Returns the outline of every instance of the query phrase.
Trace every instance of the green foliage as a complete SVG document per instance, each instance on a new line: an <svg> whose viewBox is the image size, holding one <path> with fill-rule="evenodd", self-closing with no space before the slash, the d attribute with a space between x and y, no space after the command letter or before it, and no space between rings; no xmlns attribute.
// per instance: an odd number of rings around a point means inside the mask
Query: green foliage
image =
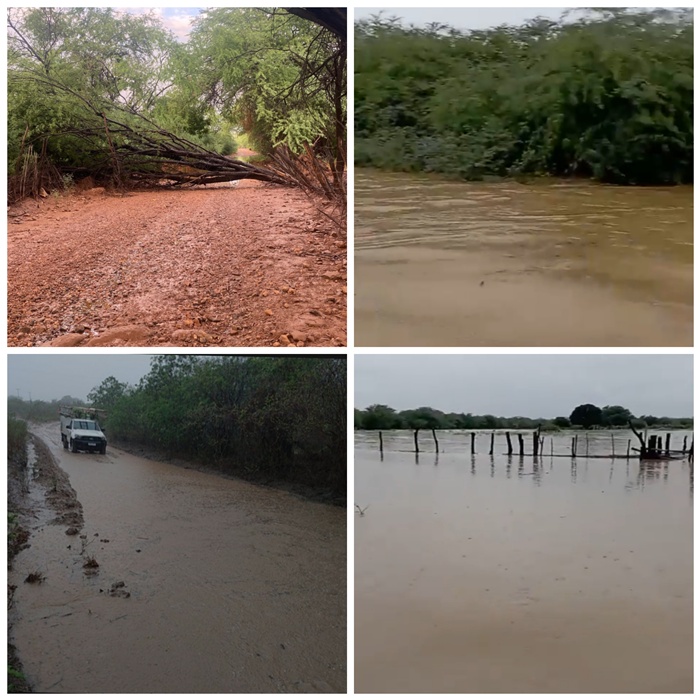
<svg viewBox="0 0 700 700"><path fill-rule="evenodd" d="M355 78L355 163L390 170L438 172L466 179L524 174L591 177L603 181L638 184L693 182L693 27L692 10L587 10L579 21L534 20L520 27L503 26L485 31L462 32L435 26L424 29L402 27L398 21L379 17L356 24Z"/></svg>
<svg viewBox="0 0 700 700"><path fill-rule="evenodd" d="M332 59L339 50L339 40L328 31L284 11L255 8L217 8L208 10L198 16L189 44L187 57L180 65L179 89L186 90L191 99L211 105L233 122L243 127L256 150L266 153L282 142L294 152L301 152L305 143L312 143L320 137L335 139L336 115L345 124L345 96L343 92L341 106L343 113L337 115L333 89L336 76L331 75ZM340 88L344 91L345 76L343 67Z"/></svg>
<svg viewBox="0 0 700 700"><path fill-rule="evenodd" d="M571 419L561 416L551 419L544 418L512 417L498 417L491 415L476 415L469 413L447 413L428 407L422 407L398 412L389 406L375 404L363 410L354 409L354 428L365 430L420 429L432 429L493 430L499 429L534 430L539 428L544 431L565 429L573 427L626 427L631 419L636 427L661 427L673 429L693 429L693 418L656 418L649 416L643 416L636 420L627 408L619 406L607 406L602 409L589 404L579 406L571 413Z"/></svg>
<svg viewBox="0 0 700 700"><path fill-rule="evenodd" d="M614 426L618 427L623 426L628 426L630 421L634 418L633 414L627 409L621 406L604 406L601 412L601 420L600 425L605 426Z"/></svg>
<svg viewBox="0 0 700 700"><path fill-rule="evenodd" d="M92 406L109 411L124 396L128 389L128 385L117 380L112 375L103 381L99 386L94 388L87 396L88 401Z"/></svg>
<svg viewBox="0 0 700 700"><path fill-rule="evenodd" d="M15 396L8 396L8 415L28 421L40 423L52 422L58 420L60 406L65 405L80 406L86 403L82 400L69 396L65 396L58 400L48 401L37 400L27 401Z"/></svg>
<svg viewBox="0 0 700 700"><path fill-rule="evenodd" d="M9 415L8 420L7 434L8 438L7 456L9 461L13 461L19 464L24 464L26 460L27 426L26 422Z"/></svg>
<svg viewBox="0 0 700 700"><path fill-rule="evenodd" d="M177 43L152 14L136 16L106 8L33 8L8 11L8 160L12 172L23 145L34 144L35 150L45 152L55 165L77 169L93 164L96 154L87 148L77 132L86 119L92 118L87 107L78 95L95 103L109 105L127 119L129 111L151 114L163 91L172 83L173 74L168 57L178 50ZM55 80L66 86L69 91L59 91L44 84L43 79ZM105 138L105 151L109 147Z"/></svg>
<svg viewBox="0 0 700 700"><path fill-rule="evenodd" d="M602 425L603 414L602 409L592 404L584 404L576 407L572 412L570 416L570 421L572 425L580 426L586 429L596 425Z"/></svg>
<svg viewBox="0 0 700 700"><path fill-rule="evenodd" d="M344 147L346 116L344 44L329 31L280 9L217 8L200 13L189 42L181 45L154 14L136 15L108 8L25 8L8 10L8 174L56 170L51 181L59 186L65 173L106 178L112 171L112 145L125 146L118 135L102 133L104 116L141 132L144 128L167 131L223 155L233 155L238 148L231 129L244 129L260 152L284 142L293 152L301 152L306 144L324 138L335 144L336 151ZM88 127L99 135L97 139L84 137ZM336 127L341 129L343 144L337 141Z"/></svg>
<svg viewBox="0 0 700 700"><path fill-rule="evenodd" d="M430 407L422 407L398 412L386 405L373 405L364 410L355 409L354 424L356 429L372 430L411 429L445 429L488 430L506 428L529 430L539 427L543 429L555 429L554 423L546 419L534 419L523 417L504 418L491 415L482 415L447 413Z"/></svg>
<svg viewBox="0 0 700 700"><path fill-rule="evenodd" d="M338 497L344 496L346 489L346 373L344 360L331 358L243 358L237 357L203 358L191 355L154 356L149 374L134 388L125 390L110 405L106 427L112 439L145 446L161 451L167 455L193 459L214 466L222 471L258 480L280 480L307 485ZM89 395L96 398L105 393L105 382Z"/></svg>

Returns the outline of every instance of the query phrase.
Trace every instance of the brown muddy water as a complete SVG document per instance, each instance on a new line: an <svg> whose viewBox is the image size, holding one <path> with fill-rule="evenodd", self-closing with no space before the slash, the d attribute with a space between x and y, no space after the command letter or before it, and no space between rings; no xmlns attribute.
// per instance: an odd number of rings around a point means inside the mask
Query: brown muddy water
<svg viewBox="0 0 700 700"><path fill-rule="evenodd" d="M435 177L355 170L355 302L356 344L369 346L691 346L693 325L693 187L653 188L607 186L580 181L556 181L480 183L449 182Z"/></svg>
<svg viewBox="0 0 700 700"><path fill-rule="evenodd" d="M37 430L70 478L84 511L86 541L85 556L94 556L99 564L97 576L85 577L80 538L65 535L66 526L46 525L50 514L40 511L30 548L18 554L9 581L18 585L15 596L13 637L27 677L37 692L149 693L282 692L344 692L346 688L346 510L306 501L293 495L214 475L138 458L110 447L106 455L72 454L61 449L58 426ZM47 580L39 586L22 583L29 570L43 572ZM121 580L130 597L111 597L106 591Z"/></svg>
<svg viewBox="0 0 700 700"><path fill-rule="evenodd" d="M493 460L488 455L489 435L477 435L477 456L471 457L466 433L438 433L442 454L431 454L432 438L426 434L418 460L410 452L413 436L405 431L386 433L383 461L377 451L377 433L356 433L355 502L368 510L355 518L355 692L652 693L693 692L693 472L686 460L641 467L638 460L580 458L506 458L504 437L498 437ZM589 455L611 453L610 433L589 436ZM555 437L554 454L570 447L570 434ZM617 454L627 448L627 434L616 432ZM674 433L672 447L682 447L682 434Z"/></svg>

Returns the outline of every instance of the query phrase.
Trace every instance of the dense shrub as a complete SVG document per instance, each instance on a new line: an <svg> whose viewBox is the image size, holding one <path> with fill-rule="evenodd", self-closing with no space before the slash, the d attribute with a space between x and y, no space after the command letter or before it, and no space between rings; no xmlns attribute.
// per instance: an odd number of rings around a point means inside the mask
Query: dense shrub
<svg viewBox="0 0 700 700"><path fill-rule="evenodd" d="M520 27L504 26L485 31L462 32L435 26L420 29L377 17L356 24L355 65L355 161L358 165L403 171L438 172L466 179L523 174L588 177L610 182L637 184L693 182L693 19L691 10L643 10L619 8L586 11L578 21L534 20Z"/></svg>

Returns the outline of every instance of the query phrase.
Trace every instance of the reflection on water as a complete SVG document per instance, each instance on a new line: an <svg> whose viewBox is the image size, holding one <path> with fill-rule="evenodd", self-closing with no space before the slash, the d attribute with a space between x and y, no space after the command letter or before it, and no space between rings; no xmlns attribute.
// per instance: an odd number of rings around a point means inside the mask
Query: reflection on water
<svg viewBox="0 0 700 700"><path fill-rule="evenodd" d="M492 456L447 449L470 444L457 434L440 441L441 453L408 454L386 446L401 447L404 438L386 433L383 461L375 445L376 435L357 434L355 462L356 502L372 508L355 521L356 691L361 692L691 692L693 687L692 468L685 460L640 466L639 460L595 458L608 436L589 440L589 457L506 457L497 446Z"/></svg>
<svg viewBox="0 0 700 700"><path fill-rule="evenodd" d="M355 191L358 341L362 345L443 345L594 345L593 340L576 343L571 329L540 329L540 342L526 343L516 309L532 305L541 315L562 310L549 296L563 293L569 308L585 331L611 336L607 344L655 344L650 341L643 342L627 312L636 305L666 321L658 345L692 345L693 187L651 188L605 186L584 181L568 182L539 180L531 184L451 182L428 176L369 172L356 170ZM426 289L432 290L431 306L449 310L441 324L423 324ZM410 321L423 343L397 342L403 337L397 324ZM470 342L459 342L461 336L443 327L450 322L470 324ZM596 305L599 317L588 318L586 303ZM648 316L645 325L654 331L657 324ZM498 319L494 329L486 321L491 317ZM502 324L512 323L509 336ZM667 336L673 330L681 336Z"/></svg>

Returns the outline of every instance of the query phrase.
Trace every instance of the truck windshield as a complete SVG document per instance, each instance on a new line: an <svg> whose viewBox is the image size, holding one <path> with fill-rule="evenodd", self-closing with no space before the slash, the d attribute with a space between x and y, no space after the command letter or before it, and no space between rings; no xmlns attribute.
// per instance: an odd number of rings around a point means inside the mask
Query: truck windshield
<svg viewBox="0 0 700 700"><path fill-rule="evenodd" d="M72 425L72 429L89 430L99 430L99 427L95 421L87 420L73 420Z"/></svg>

